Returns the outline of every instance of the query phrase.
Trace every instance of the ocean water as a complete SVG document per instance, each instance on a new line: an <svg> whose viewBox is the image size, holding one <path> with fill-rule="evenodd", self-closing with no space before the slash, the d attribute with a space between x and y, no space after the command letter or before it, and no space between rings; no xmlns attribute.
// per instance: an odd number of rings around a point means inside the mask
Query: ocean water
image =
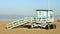
<svg viewBox="0 0 60 34"><path fill-rule="evenodd" d="M60 15L56 15L55 17L54 15L54 18L60 20Z"/></svg>
<svg viewBox="0 0 60 34"><path fill-rule="evenodd" d="M25 17L17 16L0 16L0 20L19 20L20 19Z"/></svg>
<svg viewBox="0 0 60 34"><path fill-rule="evenodd" d="M18 20L22 18L20 18L0 18L0 20Z"/></svg>
<svg viewBox="0 0 60 34"><path fill-rule="evenodd" d="M22 16L0 16L0 20L18 20L24 18L25 16L20 17ZM59 19L60 21L60 16L56 15L58 16L54 16L55 19Z"/></svg>

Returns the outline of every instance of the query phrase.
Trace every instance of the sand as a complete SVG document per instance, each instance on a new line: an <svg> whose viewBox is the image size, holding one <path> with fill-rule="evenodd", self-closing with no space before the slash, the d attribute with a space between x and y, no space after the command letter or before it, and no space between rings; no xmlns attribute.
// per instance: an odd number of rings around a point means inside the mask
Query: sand
<svg viewBox="0 0 60 34"><path fill-rule="evenodd" d="M7 30L5 27L7 26L5 25L9 23L13 21L11 20L3 20L5 21L0 21L0 34L60 34L60 22L58 22L55 20L54 24L56 24L57 28L55 29L51 29L47 30L43 29L34 29L22 28L18 28Z"/></svg>

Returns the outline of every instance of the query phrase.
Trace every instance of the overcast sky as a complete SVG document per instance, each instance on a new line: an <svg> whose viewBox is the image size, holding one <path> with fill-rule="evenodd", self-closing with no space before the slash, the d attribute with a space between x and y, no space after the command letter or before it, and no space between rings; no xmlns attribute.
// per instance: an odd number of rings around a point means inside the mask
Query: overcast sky
<svg viewBox="0 0 60 34"><path fill-rule="evenodd" d="M50 0L48 3L48 0L0 0L0 15L25 15L30 16L28 15L32 16L36 14L35 13L36 11L34 10L39 9L48 9L48 7L53 10L55 11L55 15L59 15L60 13L60 0ZM48 6L50 5L50 7ZM49 2L49 5L48 4Z"/></svg>

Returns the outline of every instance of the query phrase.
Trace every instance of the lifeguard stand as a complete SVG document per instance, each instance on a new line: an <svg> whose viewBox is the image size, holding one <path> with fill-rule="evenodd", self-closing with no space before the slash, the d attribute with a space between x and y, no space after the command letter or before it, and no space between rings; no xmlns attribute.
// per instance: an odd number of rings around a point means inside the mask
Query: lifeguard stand
<svg viewBox="0 0 60 34"><path fill-rule="evenodd" d="M30 28L35 28L35 27L47 29L51 29L56 28L56 25L51 23L54 22L54 14L53 10L36 10L36 17L29 17L31 18L27 17L29 18L26 17L22 19L20 19L16 21L12 22L8 24L7 23L7 27L6 25L7 29L11 29L16 27L25 25L26 24L31 23L31 25L27 27Z"/></svg>

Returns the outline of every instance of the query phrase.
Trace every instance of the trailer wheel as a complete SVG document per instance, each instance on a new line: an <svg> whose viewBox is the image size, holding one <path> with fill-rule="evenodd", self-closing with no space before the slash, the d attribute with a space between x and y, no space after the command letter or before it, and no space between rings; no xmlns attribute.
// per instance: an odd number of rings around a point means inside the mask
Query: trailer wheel
<svg viewBox="0 0 60 34"><path fill-rule="evenodd" d="M31 30L31 26L27 26L29 30L30 28Z"/></svg>
<svg viewBox="0 0 60 34"><path fill-rule="evenodd" d="M45 29L48 30L49 29L49 25L46 25Z"/></svg>
<svg viewBox="0 0 60 34"><path fill-rule="evenodd" d="M51 24L50 27L50 29L56 29L56 25L55 24Z"/></svg>

